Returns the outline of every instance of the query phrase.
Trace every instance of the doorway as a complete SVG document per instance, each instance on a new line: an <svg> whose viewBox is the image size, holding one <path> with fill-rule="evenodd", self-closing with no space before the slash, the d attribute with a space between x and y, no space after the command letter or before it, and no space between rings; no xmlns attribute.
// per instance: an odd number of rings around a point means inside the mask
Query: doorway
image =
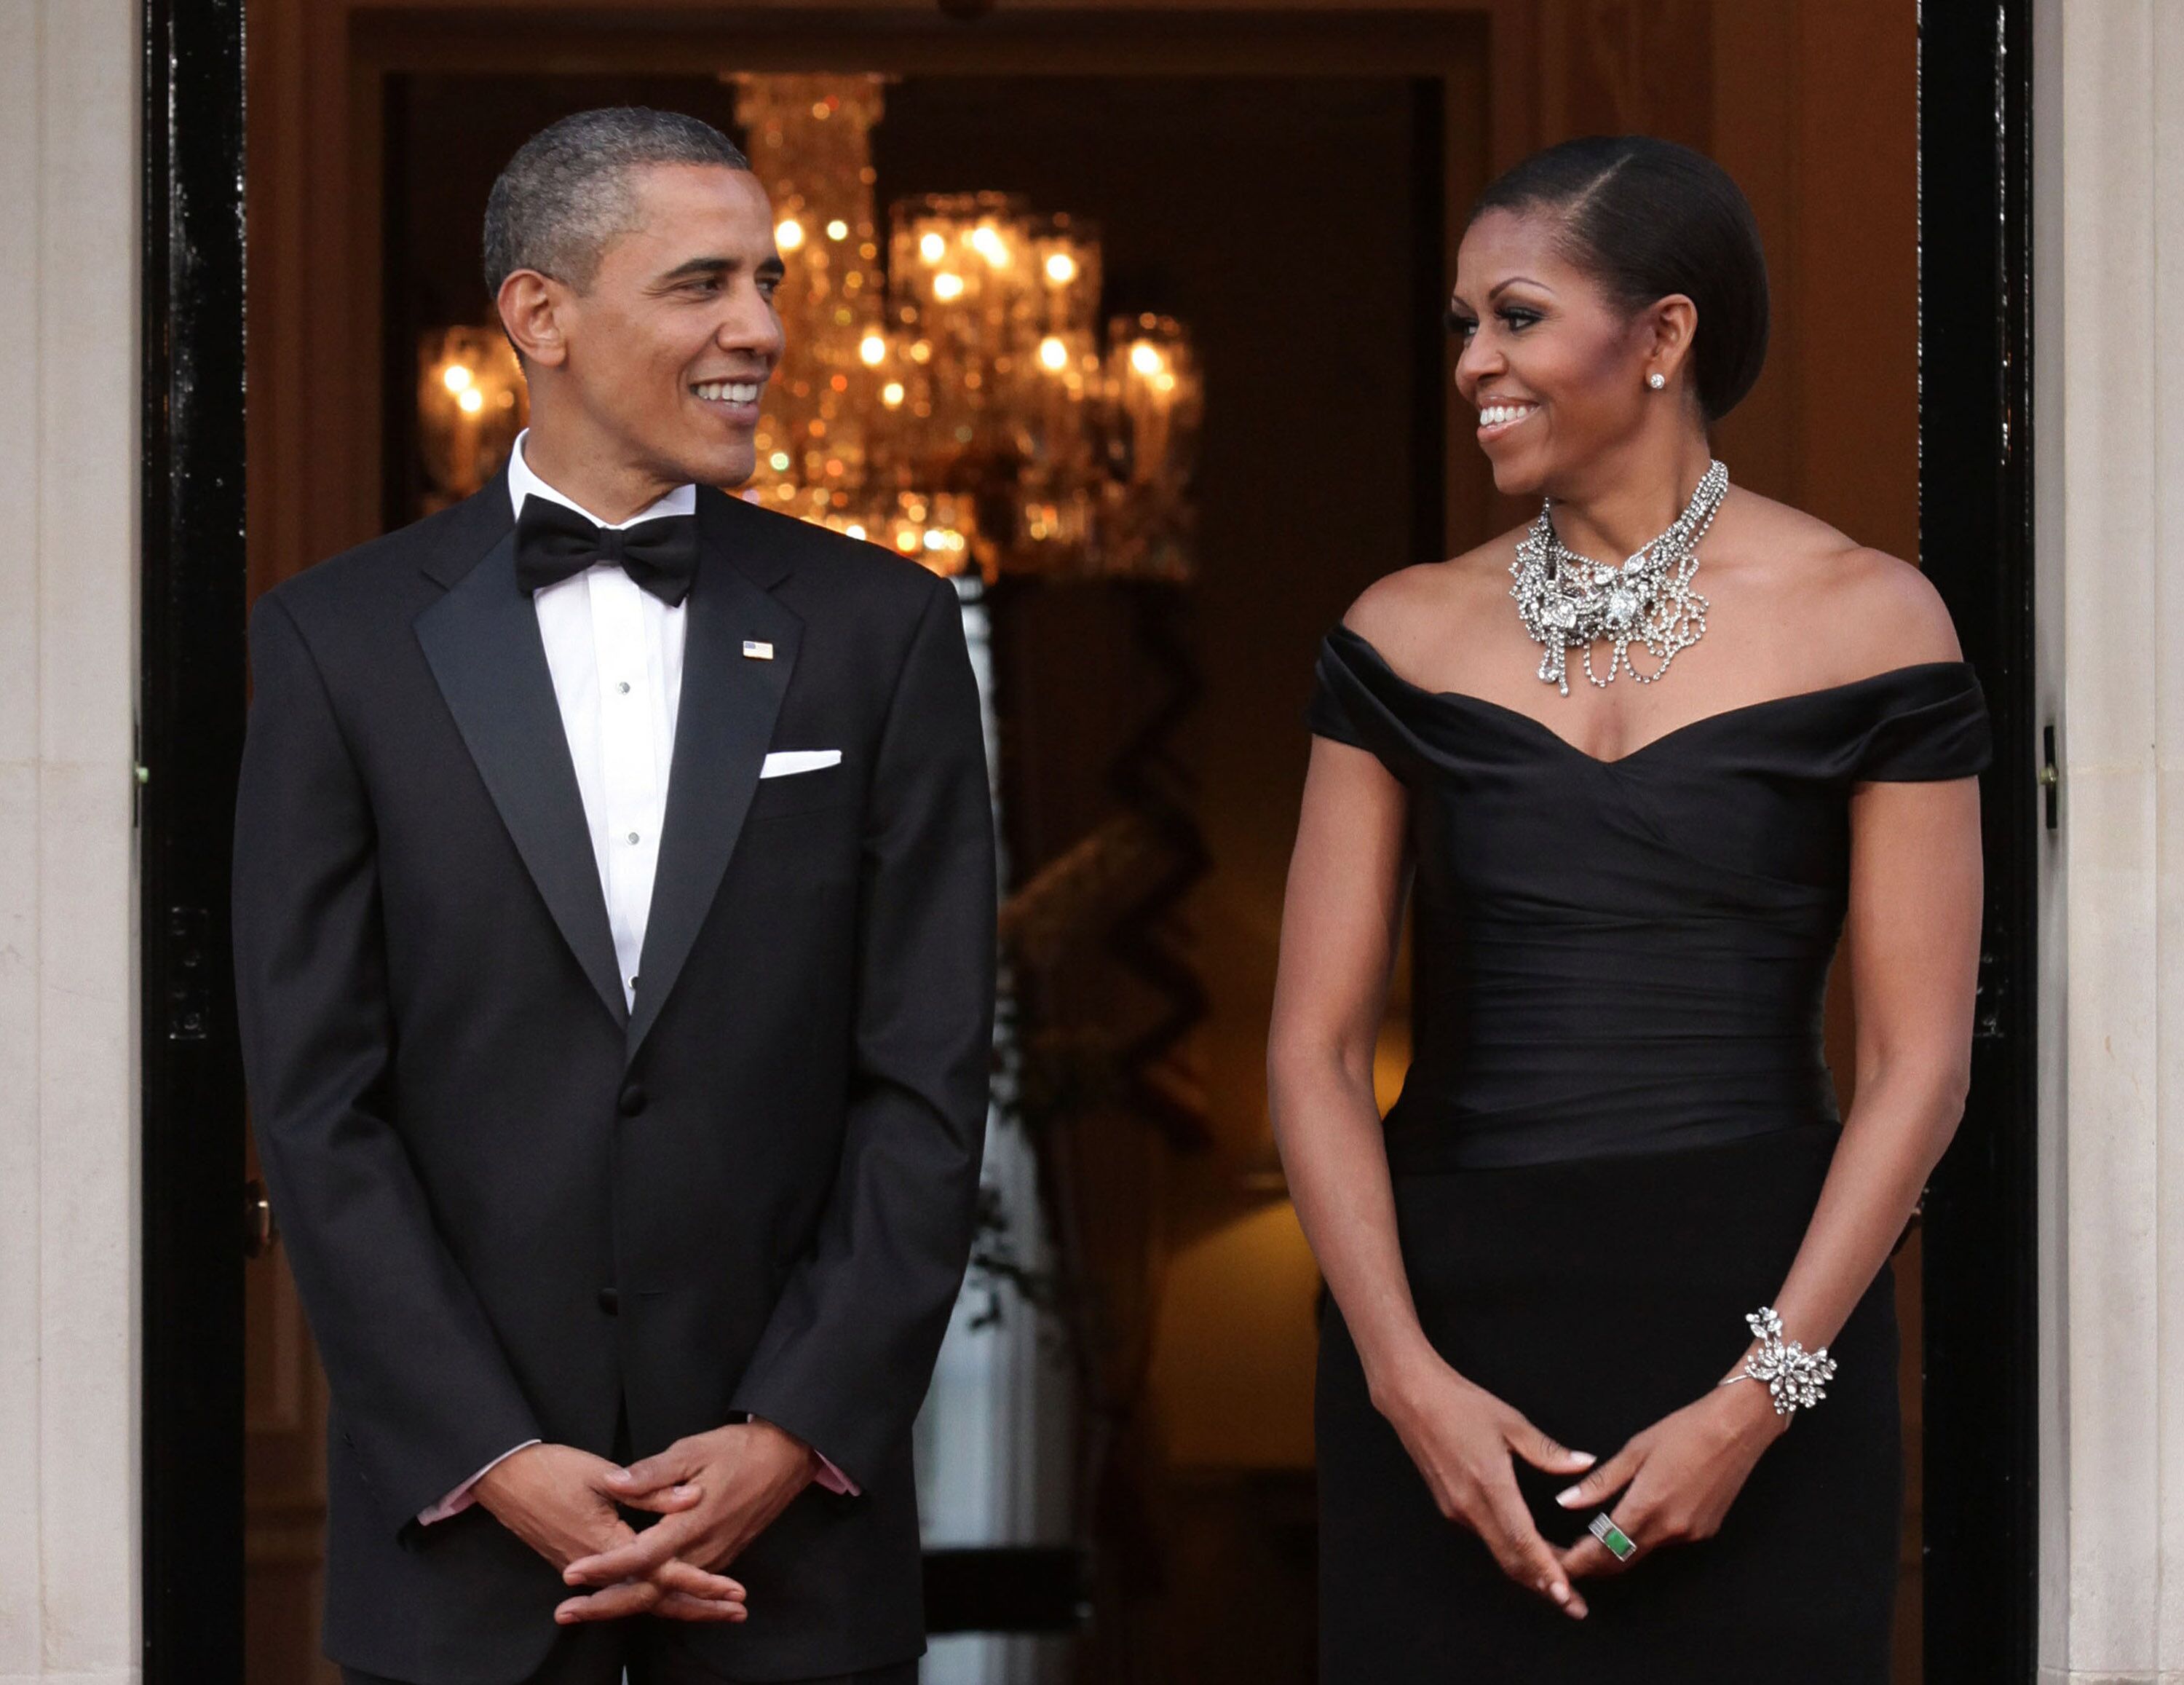
<svg viewBox="0 0 2184 1685"><path fill-rule="evenodd" d="M972 27L922 10L853 23L783 14L730 25L637 10L553 14L517 38L475 9L288 8L267 0L266 45L253 59L289 114L292 159L253 154L253 216L285 232L253 259L253 371L259 376L248 580L235 562L241 521L240 248L220 227L242 157L235 14L217 8L153 15L176 47L148 97L147 393L193 400L147 405L146 762L199 756L192 801L147 789L145 835L148 1677L241 1678L244 1292L231 1133L242 1108L225 992L225 833L242 706L241 628L246 594L378 527L398 494L387 371L409 354L390 297L398 253L382 212L400 169L401 90L426 77L672 75L690 66L888 69L905 75L905 111L949 87L1006 104L1011 81L1104 77L1215 75L1275 97L1284 77L1375 79L1405 110L1408 181L1432 176L1444 218L1408 268L1425 276L1448 257L1448 209L1589 99L1689 111L1696 87L1719 111L1735 95L1734 54L1634 86L1601 74L1542 9L1507 5L1396 14L1132 13L991 15ZM1986 510L1986 527L1929 522L1920 555L1948 598L1994 704L2003 750L1988 784L1990 910L1975 1119L1936 1185L1925 1235L1925 1677L1984 1681L2031 1677L2031 1317L2030 812L2011 779L2029 724L2030 564L2022 423L1997 448L2023 399L2024 199L2022 16L2005 7L2020 33L2003 61L1990 31L1930 19L1919 61L1922 248L1929 297L1996 299L2003 308L1925 315L1923 507ZM259 1517L255 1571L280 1584L275 1621L309 1627L318 1404L303 1325L273 1264L259 1264L248 1295ZM1415 476L1388 541L1354 559L1366 577L1408 560L1419 536L1467 544L1499 519L1474 452L1445 450L1446 383L1433 369L1429 400L1402 399L1407 459L1429 437L1442 472ZM1219 1500L1292 1541L1300 1511L1275 1483L1244 1479ZM1262 686L1273 720L1309 665L1309 644L1221 679ZM1330 620L1349 593L1342 561L1313 578L1307 620ZM1438 90L1431 159L1418 155L1419 86ZM2022 1394L1993 1388L1997 1351L2021 1355ZM1788 462L1780 431L1749 439L1745 460ZM338 353L314 327L321 305L346 325ZM1637 40L1635 63L1668 63L1659 33ZM1691 12L1667 4L1626 8L1639 19ZM203 1003L196 1031L177 1035L192 1000Z"/></svg>

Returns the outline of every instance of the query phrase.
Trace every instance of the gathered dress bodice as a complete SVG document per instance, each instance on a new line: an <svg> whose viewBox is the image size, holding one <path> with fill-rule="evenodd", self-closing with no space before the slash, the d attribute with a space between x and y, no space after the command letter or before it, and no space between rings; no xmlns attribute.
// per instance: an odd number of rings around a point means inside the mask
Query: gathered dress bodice
<svg viewBox="0 0 2184 1685"><path fill-rule="evenodd" d="M1426 691L1397 674L1362 636L1340 626L1323 640L1307 720L1313 732L1372 752L1407 787L1415 878L1413 1063L1385 1128L1393 1174L1501 1168L1713 1145L1837 1117L1820 1040L1826 976L1847 907L1851 795L1859 782L1948 778L1976 773L1990 756L1988 717L1978 681L1964 662L1926 662L1702 717L1611 762L1585 754L1535 717L1472 695Z"/></svg>

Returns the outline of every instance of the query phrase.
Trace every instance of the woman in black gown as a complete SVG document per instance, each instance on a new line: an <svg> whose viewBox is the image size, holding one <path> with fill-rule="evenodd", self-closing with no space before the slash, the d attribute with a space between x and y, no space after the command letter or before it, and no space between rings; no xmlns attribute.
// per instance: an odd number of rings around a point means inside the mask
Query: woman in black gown
<svg viewBox="0 0 2184 1685"><path fill-rule="evenodd" d="M1975 774L1988 756L1985 706L1939 600L1914 568L1722 478L1707 432L1757 378L1767 338L1767 282L1748 206L1716 165L1681 147L1627 137L1572 142L1528 160L1489 189L1462 239L1450 319L1463 345L1456 375L1502 491L1545 499L1541 520L1451 561L1395 573L1368 591L1323 644L1309 720L1316 736L1288 892L1269 1063L1275 1125L1295 1204L1330 1288L1318 1383L1324 1685L1633 1685L1763 1677L1777 1685L1879 1685L1886 1679L1900 1500L1895 1324L1886 1261L1963 1111L1981 899ZM1415 1050L1401 1096L1383 1123L1373 1101L1371 1062L1406 900L1414 891ZM1841 1118L1821 1053L1822 994L1842 934L1857 1016L1855 1103Z"/></svg>

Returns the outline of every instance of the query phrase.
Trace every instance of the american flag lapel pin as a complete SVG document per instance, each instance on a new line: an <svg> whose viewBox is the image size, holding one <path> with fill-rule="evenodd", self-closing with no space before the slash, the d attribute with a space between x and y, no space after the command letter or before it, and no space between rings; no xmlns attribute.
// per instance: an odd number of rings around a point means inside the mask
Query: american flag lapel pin
<svg viewBox="0 0 2184 1685"><path fill-rule="evenodd" d="M771 642L758 640L744 639L742 645L742 652L744 657L749 659L769 661L774 659L774 646Z"/></svg>

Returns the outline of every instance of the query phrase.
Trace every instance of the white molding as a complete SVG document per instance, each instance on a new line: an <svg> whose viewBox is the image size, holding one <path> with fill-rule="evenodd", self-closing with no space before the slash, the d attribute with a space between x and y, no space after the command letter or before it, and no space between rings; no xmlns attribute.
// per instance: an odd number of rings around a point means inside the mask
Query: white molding
<svg viewBox="0 0 2184 1685"><path fill-rule="evenodd" d="M2037 1675L2037 1685L2184 1685L2184 1671L2165 1669L2158 1672L2100 1673L2042 1668Z"/></svg>
<svg viewBox="0 0 2184 1685"><path fill-rule="evenodd" d="M11 539L0 561L0 1680L114 1685L140 1677L136 862L131 784L136 661L140 13L138 0L0 0L0 527Z"/></svg>
<svg viewBox="0 0 2184 1685"><path fill-rule="evenodd" d="M2043 865L2042 922L2041 1665L2053 1685L2170 1685L2184 1665L2184 687L2170 664L2184 641L2184 584L2176 575L2184 526L2184 20L2167 0L2040 0L2034 25L2036 483L2041 709L2059 725L2063 826Z"/></svg>
<svg viewBox="0 0 2184 1685"><path fill-rule="evenodd" d="M95 1672L44 1673L0 1673L0 1685L141 1685L142 1671L133 1667L122 1671Z"/></svg>

